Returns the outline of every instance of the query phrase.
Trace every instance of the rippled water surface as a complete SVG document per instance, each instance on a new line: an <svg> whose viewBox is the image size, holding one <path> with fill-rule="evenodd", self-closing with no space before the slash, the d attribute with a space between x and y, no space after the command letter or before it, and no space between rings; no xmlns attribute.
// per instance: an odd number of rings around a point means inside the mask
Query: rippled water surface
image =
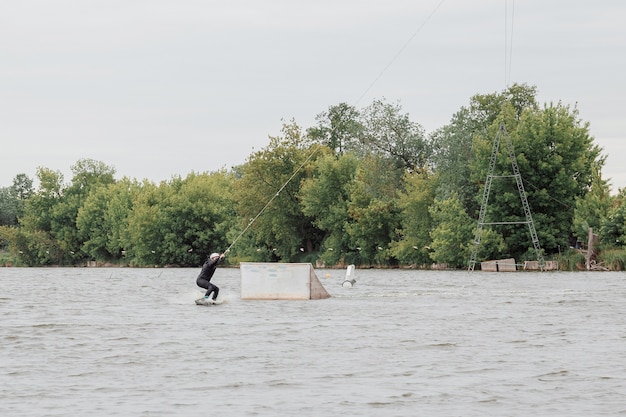
<svg viewBox="0 0 626 417"><path fill-rule="evenodd" d="M218 269L213 281L222 288L223 305L204 307L193 304L201 292L195 285L196 269L42 269L0 268L0 416L292 416L626 416L626 273L489 273L357 270L355 287L341 288L345 270L316 270L321 281L333 298L313 301L241 301L239 269Z"/></svg>

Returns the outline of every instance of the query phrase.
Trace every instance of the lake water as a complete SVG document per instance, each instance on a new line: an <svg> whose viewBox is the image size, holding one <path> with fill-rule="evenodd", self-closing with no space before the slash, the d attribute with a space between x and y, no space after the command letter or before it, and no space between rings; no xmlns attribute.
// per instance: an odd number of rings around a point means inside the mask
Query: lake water
<svg viewBox="0 0 626 417"><path fill-rule="evenodd" d="M239 269L219 268L213 280L222 290L223 305L206 307L196 306L193 300L202 294L194 282L199 269L0 268L0 416L298 416L607 416L626 415L626 273L500 273L386 270L356 270L356 286L343 289L344 270L316 270L318 277L333 298L308 301L241 301Z"/></svg>

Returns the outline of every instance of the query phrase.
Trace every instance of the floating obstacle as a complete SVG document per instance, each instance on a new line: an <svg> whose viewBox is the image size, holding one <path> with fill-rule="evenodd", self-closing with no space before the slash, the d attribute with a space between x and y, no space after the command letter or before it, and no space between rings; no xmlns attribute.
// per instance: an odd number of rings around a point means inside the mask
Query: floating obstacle
<svg viewBox="0 0 626 417"><path fill-rule="evenodd" d="M349 265L346 271L346 276L342 284L342 287L347 288L351 288L356 283L355 276L355 265L351 264L352 265Z"/></svg>
<svg viewBox="0 0 626 417"><path fill-rule="evenodd" d="M248 300L308 300L329 298L330 296L317 277L311 263L265 263L243 262L240 264L241 278L241 299Z"/></svg>
<svg viewBox="0 0 626 417"><path fill-rule="evenodd" d="M516 264L514 258L507 258L509 259L504 259L487 261L481 262L481 270L488 272L516 272Z"/></svg>

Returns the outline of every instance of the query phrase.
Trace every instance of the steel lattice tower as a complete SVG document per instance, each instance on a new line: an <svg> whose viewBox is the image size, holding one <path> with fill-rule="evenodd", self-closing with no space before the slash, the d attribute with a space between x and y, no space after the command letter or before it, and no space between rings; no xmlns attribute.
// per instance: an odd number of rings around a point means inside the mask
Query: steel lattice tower
<svg viewBox="0 0 626 417"><path fill-rule="evenodd" d="M510 137L507 132L504 123L502 122L494 139L481 205L468 270L473 272L475 265L478 251L481 239L483 227L487 225L518 224L527 224L529 229L533 246L536 254L540 269L544 268L545 263L527 198L514 149ZM515 178L521 202L525 216L525 221L497 222L485 222L485 219L493 178ZM504 137L513 172L513 175L494 175L496 162L502 137Z"/></svg>

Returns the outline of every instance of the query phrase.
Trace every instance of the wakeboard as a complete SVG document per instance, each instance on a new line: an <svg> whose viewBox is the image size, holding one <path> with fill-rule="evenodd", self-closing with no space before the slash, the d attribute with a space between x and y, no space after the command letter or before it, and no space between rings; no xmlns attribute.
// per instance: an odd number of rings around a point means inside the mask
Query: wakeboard
<svg viewBox="0 0 626 417"><path fill-rule="evenodd" d="M215 300L208 298L207 298L201 297L203 298L196 299L195 302L198 305L206 306L217 305L221 304L224 301L222 300Z"/></svg>

